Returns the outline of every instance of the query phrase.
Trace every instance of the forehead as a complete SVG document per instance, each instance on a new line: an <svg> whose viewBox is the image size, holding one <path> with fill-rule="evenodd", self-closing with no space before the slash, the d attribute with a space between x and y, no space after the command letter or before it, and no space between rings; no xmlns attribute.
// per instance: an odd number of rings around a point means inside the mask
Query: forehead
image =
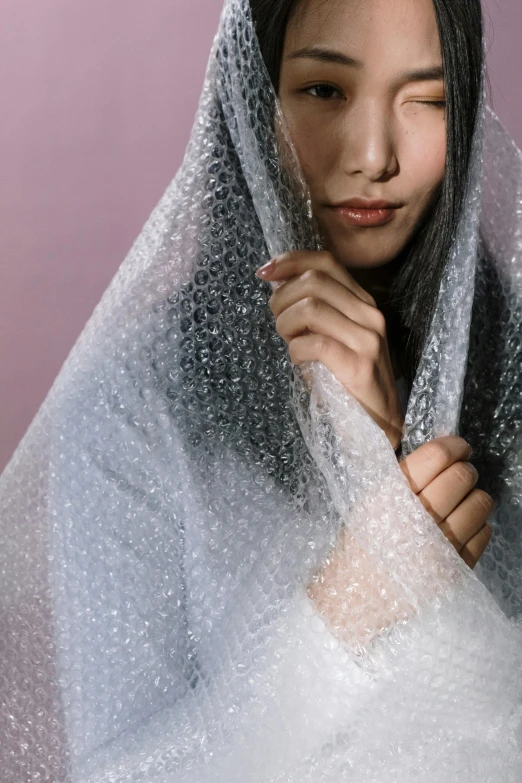
<svg viewBox="0 0 522 783"><path fill-rule="evenodd" d="M383 70L392 69L395 62L403 67L406 60L416 60L410 64L433 63L441 60L441 53L438 29L432 0L300 0L288 24L285 39L285 54L305 46L325 46L346 53L362 62L366 66L379 65Z"/></svg>

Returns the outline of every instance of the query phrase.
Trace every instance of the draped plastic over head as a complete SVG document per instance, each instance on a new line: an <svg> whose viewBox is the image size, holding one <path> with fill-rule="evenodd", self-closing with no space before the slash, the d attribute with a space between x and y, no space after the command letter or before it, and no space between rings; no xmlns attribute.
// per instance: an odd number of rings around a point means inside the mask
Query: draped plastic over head
<svg viewBox="0 0 522 783"><path fill-rule="evenodd" d="M291 364L268 307L270 288L253 274L262 261L288 248L320 249L308 196L252 27L247 0L226 0L210 59L201 100L184 163L148 221L71 352L49 394L0 480L0 766L2 783L131 783L405 781L520 781L522 777L522 328L522 159L518 150L482 99L464 207L429 336L408 403L403 443L406 453L433 437L458 431L473 444L481 485L496 499L492 541L474 572L468 568L411 490L382 431L321 364L311 363L309 377ZM345 566L345 580L333 585L338 611L332 615L304 589L331 554ZM354 585L367 589L356 607L351 599Z"/></svg>

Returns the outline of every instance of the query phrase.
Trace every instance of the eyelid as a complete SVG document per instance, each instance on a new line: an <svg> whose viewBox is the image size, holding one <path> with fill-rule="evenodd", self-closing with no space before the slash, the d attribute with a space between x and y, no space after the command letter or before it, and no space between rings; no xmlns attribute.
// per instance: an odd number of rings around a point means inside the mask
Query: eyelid
<svg viewBox="0 0 522 783"><path fill-rule="evenodd" d="M325 87L329 88L338 94L338 96L343 97L342 92L337 86L327 82L317 82L300 89L300 92L307 94L311 94L309 91L316 88ZM436 99L432 100L428 99L424 100L415 98L411 98L411 102L419 103L425 105L431 105L439 107L446 107L446 99ZM331 100L336 96L327 96L329 97L313 95L311 96L326 101Z"/></svg>
<svg viewBox="0 0 522 783"><path fill-rule="evenodd" d="M343 97L342 92L339 88L332 84L325 82L316 82L316 83L309 85L306 87L301 89L301 93L302 92L310 95L309 90L319 87L327 87L334 91L338 93L339 96ZM328 98L321 97L316 95L311 97L315 97L321 100L332 100L332 95Z"/></svg>
<svg viewBox="0 0 522 783"><path fill-rule="evenodd" d="M446 96L445 91L434 90L432 93L430 90L423 91L419 90L412 90L404 96L404 99L407 100L411 99L416 100L422 99L427 100L437 100L441 101L446 100Z"/></svg>

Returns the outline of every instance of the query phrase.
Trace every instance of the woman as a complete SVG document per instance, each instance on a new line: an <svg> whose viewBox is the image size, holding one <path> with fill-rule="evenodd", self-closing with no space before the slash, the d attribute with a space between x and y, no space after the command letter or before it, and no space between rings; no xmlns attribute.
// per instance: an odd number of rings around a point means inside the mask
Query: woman
<svg viewBox="0 0 522 783"><path fill-rule="evenodd" d="M480 92L482 61L481 3L407 2L391 5L386 2L310 2L251 0L262 50L305 175L327 253L296 253L259 272L263 279L282 281L294 278L270 300L278 333L287 341L292 362L320 360L359 401L387 435L396 450L400 446L404 417L395 378L412 382L416 364L414 352L405 353L415 339L417 351L425 338L462 198ZM471 490L479 476L474 466L464 461L467 445L451 440L449 454L441 453L429 486L414 486L427 508L472 568L490 540L491 529L486 523L493 499L482 490ZM390 290L393 280L408 305L402 320L389 308ZM403 466L407 472L426 459L424 449ZM370 210L371 202L386 201L390 208ZM449 141L446 164L446 114L449 118ZM463 66L457 70L450 66L460 56ZM390 340L388 345L384 312L388 317Z"/></svg>
<svg viewBox="0 0 522 783"><path fill-rule="evenodd" d="M477 81L481 65L480 9L477 3L409 0L252 5L262 45L260 49L247 0L226 0L185 161L95 311L1 480L0 628L1 764L4 780L101 781L387 781L520 780L522 672L520 549L520 395L518 196L503 182L522 183L519 155L496 120L486 112ZM396 213L335 212L335 203L353 197L392 199ZM466 440L474 444L487 493L473 490ZM404 422L394 378L402 371L411 387ZM431 81L397 80L403 69L433 68ZM495 539L486 552L489 488L499 504L491 518ZM264 280L275 283L273 294L254 270L274 256L279 260ZM320 61L297 51L319 43L331 52ZM401 431L405 458L398 464L394 451ZM455 436L462 406L467 439Z"/></svg>

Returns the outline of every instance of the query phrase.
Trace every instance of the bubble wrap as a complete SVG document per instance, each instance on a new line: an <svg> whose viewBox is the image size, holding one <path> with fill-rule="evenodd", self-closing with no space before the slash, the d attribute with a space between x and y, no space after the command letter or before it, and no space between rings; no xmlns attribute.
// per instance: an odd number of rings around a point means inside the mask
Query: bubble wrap
<svg viewBox="0 0 522 783"><path fill-rule="evenodd" d="M210 57L199 107L183 164L140 234L73 348L51 390L0 479L0 780L4 783L392 783L513 783L522 781L522 162L520 153L482 97L465 200L428 340L408 401L403 437L405 454L440 434L459 433L473 444L480 486L494 496L493 539L474 571L467 566L410 489L383 431L320 363L293 367L267 304L272 290L253 273L265 260L288 248L321 249L309 199L253 30L247 0L226 0ZM315 599L308 588L325 562L339 564L333 608Z"/></svg>

